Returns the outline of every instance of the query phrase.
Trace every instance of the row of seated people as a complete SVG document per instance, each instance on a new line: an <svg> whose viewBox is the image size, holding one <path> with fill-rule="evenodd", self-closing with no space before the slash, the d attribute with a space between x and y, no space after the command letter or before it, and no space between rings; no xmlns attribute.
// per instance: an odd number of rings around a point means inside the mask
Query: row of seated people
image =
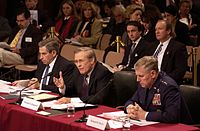
<svg viewBox="0 0 200 131"><path fill-rule="evenodd" d="M159 20L156 25L155 32L157 41L154 43L147 43L142 36L142 26L140 22L134 21L130 21L127 25L127 32L128 36L127 40L128 42L125 51L124 59L120 65L124 65L120 67L128 67L132 68L136 61L140 58L146 55L151 55L155 54L157 55L159 62L159 69L164 71L174 79L178 83L180 83L185 73L187 66L187 52L185 46L177 42L172 39L172 25L165 20ZM1 65L11 64L15 65L16 64L37 64L38 43L42 38L40 31L30 23L30 12L25 9L21 9L17 16L17 21L19 26L13 34L13 37L10 37L9 42L11 47L11 51L8 51L1 48ZM160 51L159 47L163 44L162 51L156 54L157 50ZM86 11L91 15L91 11ZM89 41L89 38L84 39ZM184 58L181 60L178 58ZM79 38L81 38L78 34ZM88 43L90 42L84 41Z"/></svg>
<svg viewBox="0 0 200 131"><path fill-rule="evenodd" d="M155 25L158 19L162 18L160 11L156 6L150 5L139 6L136 4L132 4L126 7L125 9L123 5L116 5L111 8L112 13L111 18L106 28L102 30L101 26L101 22L97 20L100 17L97 6L90 2L83 2L81 6L81 11L77 15L76 9L72 1L68 0L64 0L61 4L58 16L55 23L56 28L56 32L60 34L63 39L68 38L73 38L73 40L78 41L86 45L90 45L95 48L99 37L101 33L106 34L111 34L110 44L113 40L114 41L116 36L125 36L122 34L125 34L126 20L136 21L140 21L143 25L145 30L143 35L146 40L150 42L154 42L156 40L155 35ZM191 44L189 36L190 34L194 35L198 34L197 28L199 23L189 17L186 20L185 17L189 15L188 13L191 8L187 8L187 12L184 7L191 7L191 3L186 0L180 3L180 15L178 11L175 6L171 5L164 9L165 11L164 13L165 17L168 21L173 23L173 36L176 40L181 42L187 45ZM47 19L45 13L41 13L45 11L37 9L37 5L38 1L36 0L26 0L25 5L30 11L35 10L38 10L38 15L38 19L39 19L37 28L41 28L41 30L45 32L49 26L55 25ZM90 10L89 16L87 16L86 10ZM78 16L82 16L79 19ZM126 38L123 40L126 41Z"/></svg>
<svg viewBox="0 0 200 131"><path fill-rule="evenodd" d="M40 62L39 62L35 77L30 80L29 84L31 88L49 90L62 96L58 101L59 103L80 102L86 102L97 104L109 105L108 97L112 94L112 90L110 88L113 77L113 73L109 71L106 67L97 61L95 54L93 49L89 47L81 47L76 50L74 56L74 63L70 62L59 55L59 45L58 41L53 38L49 38L42 41L39 44ZM147 120L170 123L182 123L191 124L192 120L189 115L189 113L178 88L179 88L175 81L165 73L163 71L159 71L158 66L158 61L156 57L150 56L145 56L137 61L134 67L137 80L137 89L130 101L127 101L125 110L131 118L136 119ZM46 74L52 72L53 75L46 77L48 79L42 79ZM16 84L21 81L15 81Z"/></svg>

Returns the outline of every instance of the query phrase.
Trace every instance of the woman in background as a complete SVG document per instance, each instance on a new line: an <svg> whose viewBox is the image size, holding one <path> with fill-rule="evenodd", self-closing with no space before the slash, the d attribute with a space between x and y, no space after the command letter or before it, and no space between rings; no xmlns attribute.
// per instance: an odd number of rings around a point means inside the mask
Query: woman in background
<svg viewBox="0 0 200 131"><path fill-rule="evenodd" d="M60 35L63 40L66 38L71 38L73 35L76 29L78 22L78 20L76 16L76 10L74 5L72 1L70 0L64 0L61 4L55 27L55 31Z"/></svg>
<svg viewBox="0 0 200 131"><path fill-rule="evenodd" d="M100 20L96 18L100 15L98 14L97 14L95 5L93 3L89 2L84 2L81 9L81 20L78 25L75 32L74 37L73 36L72 40L75 41L82 43L84 45L89 46L95 48L98 40L101 35L102 31L102 24Z"/></svg>

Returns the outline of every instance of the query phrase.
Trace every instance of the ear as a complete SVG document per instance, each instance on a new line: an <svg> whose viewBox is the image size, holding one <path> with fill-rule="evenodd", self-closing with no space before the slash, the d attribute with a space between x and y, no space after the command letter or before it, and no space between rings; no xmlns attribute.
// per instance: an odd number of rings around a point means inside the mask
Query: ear
<svg viewBox="0 0 200 131"><path fill-rule="evenodd" d="M58 53L54 50L52 50L51 54L54 56L58 55L56 54Z"/></svg>
<svg viewBox="0 0 200 131"><path fill-rule="evenodd" d="M157 78L156 77L157 72L155 70L151 70L150 74L151 72L151 77L153 78Z"/></svg>

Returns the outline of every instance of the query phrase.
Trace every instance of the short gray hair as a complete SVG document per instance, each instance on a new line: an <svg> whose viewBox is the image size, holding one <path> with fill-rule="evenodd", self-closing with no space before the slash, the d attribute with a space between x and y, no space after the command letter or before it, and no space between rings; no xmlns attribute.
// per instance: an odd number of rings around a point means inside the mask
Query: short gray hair
<svg viewBox="0 0 200 131"><path fill-rule="evenodd" d="M85 52L88 59L92 59L96 62L97 61L95 53L93 49L89 47L81 47L77 49L77 51L76 49L74 53L76 54L80 52Z"/></svg>
<svg viewBox="0 0 200 131"><path fill-rule="evenodd" d="M45 39L41 41L40 41L38 45L40 46L38 47L43 47L44 45L49 53L53 51L54 49L57 53L58 55L60 51L59 46L59 41L58 43L57 39L53 38L48 38L46 39Z"/></svg>
<svg viewBox="0 0 200 131"><path fill-rule="evenodd" d="M138 67L145 67L143 68L147 71L156 70L154 71L158 72L158 61L155 57L151 56L145 56L141 58L135 63L134 67L136 71Z"/></svg>

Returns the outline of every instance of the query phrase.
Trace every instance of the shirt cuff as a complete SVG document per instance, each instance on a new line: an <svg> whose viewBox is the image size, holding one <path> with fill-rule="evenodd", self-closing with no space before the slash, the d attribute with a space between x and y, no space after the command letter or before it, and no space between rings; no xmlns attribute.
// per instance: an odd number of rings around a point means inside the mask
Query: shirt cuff
<svg viewBox="0 0 200 131"><path fill-rule="evenodd" d="M75 98L71 98L71 103L75 103L84 102L82 101L81 100L81 99L77 97L73 97Z"/></svg>
<svg viewBox="0 0 200 131"><path fill-rule="evenodd" d="M146 112L145 117L145 121L146 119L146 118L149 112Z"/></svg>
<svg viewBox="0 0 200 131"><path fill-rule="evenodd" d="M63 95L65 95L65 91L66 87L65 84L63 89L59 88L59 92Z"/></svg>

